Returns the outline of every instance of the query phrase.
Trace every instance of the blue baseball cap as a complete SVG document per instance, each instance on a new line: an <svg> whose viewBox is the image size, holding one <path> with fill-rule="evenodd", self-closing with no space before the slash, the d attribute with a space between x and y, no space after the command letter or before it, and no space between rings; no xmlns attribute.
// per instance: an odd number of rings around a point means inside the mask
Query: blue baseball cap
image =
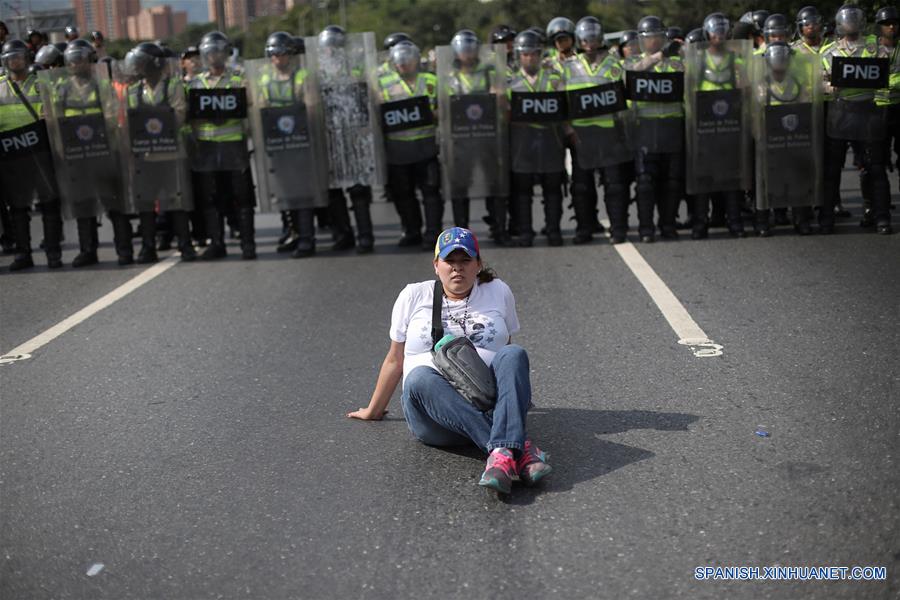
<svg viewBox="0 0 900 600"><path fill-rule="evenodd" d="M466 252L471 258L478 258L480 255L479 245L476 237L470 230L459 227L452 227L442 232L438 237L435 248L435 258L445 259L451 253L456 250L460 249Z"/></svg>

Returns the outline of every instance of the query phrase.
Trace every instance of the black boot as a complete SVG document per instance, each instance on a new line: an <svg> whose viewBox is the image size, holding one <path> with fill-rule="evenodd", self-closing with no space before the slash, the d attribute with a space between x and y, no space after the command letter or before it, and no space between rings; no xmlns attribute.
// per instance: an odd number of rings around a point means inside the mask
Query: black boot
<svg viewBox="0 0 900 600"><path fill-rule="evenodd" d="M298 239L297 244L292 254L292 258L301 258L310 257L315 254L315 236L314 209L303 209L294 211L293 220L297 231Z"/></svg>
<svg viewBox="0 0 900 600"><path fill-rule="evenodd" d="M422 249L428 251L433 251L438 237L442 231L443 203L439 196L434 195L430 197L426 196L423 201L424 206L425 230L422 240Z"/></svg>
<svg viewBox="0 0 900 600"><path fill-rule="evenodd" d="M96 239L97 229L94 217L77 218L77 228L80 251L71 264L73 268L77 268L97 264L98 262Z"/></svg>
<svg viewBox="0 0 900 600"><path fill-rule="evenodd" d="M519 194L516 199L517 230L519 234L517 237L517 245L523 247L532 247L534 238L532 207L532 197L530 189L524 192Z"/></svg>
<svg viewBox="0 0 900 600"><path fill-rule="evenodd" d="M374 234L369 203L364 200L358 200L354 199L353 208L357 230L357 242L358 240L357 252L361 254L370 253L374 251Z"/></svg>
<svg viewBox="0 0 900 600"><path fill-rule="evenodd" d="M63 265L61 244L63 237L63 223L61 215L61 208L58 202L46 203L42 206L42 218L44 233L44 248L48 263L48 268L61 268ZM96 230L95 228L92 235L96 236Z"/></svg>
<svg viewBox="0 0 900 600"><path fill-rule="evenodd" d="M299 241L299 235L297 223L298 219L298 210L292 210L288 211L281 211L283 227L283 231L282 235L279 239L275 250L280 253L292 252L297 248Z"/></svg>
<svg viewBox="0 0 900 600"><path fill-rule="evenodd" d="M240 241L242 253L242 258L246 260L252 260L257 258L256 250L255 237L254 209L251 207L240 208L239 215Z"/></svg>
<svg viewBox="0 0 900 600"><path fill-rule="evenodd" d="M118 263L120 266L131 265L134 261L133 256L132 229L130 221L127 215L112 211L109 215L113 228L113 232L114 244L118 258Z"/></svg>
<svg viewBox="0 0 900 600"><path fill-rule="evenodd" d="M453 198L451 202L452 206L454 224L456 227L469 228L470 210L470 198Z"/></svg>
<svg viewBox="0 0 900 600"><path fill-rule="evenodd" d="M354 233L350 221L346 198L342 189L335 188L329 190L329 215L331 219L332 238L335 240L331 250L338 251L343 251L355 247Z"/></svg>
<svg viewBox="0 0 900 600"><path fill-rule="evenodd" d="M159 216L157 230L161 230L159 236L159 242L157 248L160 251L167 251L172 249L172 243L176 234L174 225L170 213L166 212Z"/></svg>
<svg viewBox="0 0 900 600"><path fill-rule="evenodd" d="M590 205L590 199L585 195L578 193L573 196L573 208L575 213L576 227L575 235L572 242L577 245L584 244L591 242L593 238L593 211Z"/></svg>
<svg viewBox="0 0 900 600"><path fill-rule="evenodd" d="M137 262L140 264L150 264L158 261L158 255L156 249L156 216L155 212L146 211L139 213L139 219L141 231L142 245L138 255Z"/></svg>
<svg viewBox="0 0 900 600"><path fill-rule="evenodd" d="M196 260L197 254L193 246L192 240L189 228L189 218L187 213L182 210L177 210L169 212L169 221L173 232L178 240L178 248L181 254L182 261L188 262Z"/></svg>
<svg viewBox="0 0 900 600"><path fill-rule="evenodd" d="M10 265L10 271L17 271L34 267L34 264L32 257L30 227L30 214L27 208L14 207L10 210L13 230L13 237L15 241L15 256L13 261Z"/></svg>
<svg viewBox="0 0 900 600"><path fill-rule="evenodd" d="M204 218L207 234L210 240L209 244L200 257L203 260L214 260L224 258L227 254L224 239L224 220L222 216L216 208L206 208L204 211Z"/></svg>

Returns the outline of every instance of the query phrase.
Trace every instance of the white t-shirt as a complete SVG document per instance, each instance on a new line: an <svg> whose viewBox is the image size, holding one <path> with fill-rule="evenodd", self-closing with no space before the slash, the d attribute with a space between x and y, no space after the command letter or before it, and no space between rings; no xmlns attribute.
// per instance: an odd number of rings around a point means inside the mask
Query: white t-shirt
<svg viewBox="0 0 900 600"><path fill-rule="evenodd" d="M482 284L476 283L467 300L454 301L443 298L441 316L445 335L466 336L472 341L482 359L489 365L498 351L508 344L511 336L519 331L519 327L514 298L509 286L498 278L488 283ZM408 284L400 293L394 305L389 335L394 342L405 342L403 373L404 382L409 372L420 365L434 368L431 352L432 307L434 292L434 280Z"/></svg>

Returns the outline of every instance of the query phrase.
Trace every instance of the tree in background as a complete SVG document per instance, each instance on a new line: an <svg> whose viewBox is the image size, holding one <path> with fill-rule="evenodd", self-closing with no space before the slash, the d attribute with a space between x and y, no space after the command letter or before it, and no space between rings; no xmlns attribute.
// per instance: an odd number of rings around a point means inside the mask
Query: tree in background
<svg viewBox="0 0 900 600"><path fill-rule="evenodd" d="M296 35L313 36L327 24L341 24L341 15L346 14L346 26L349 31L374 31L379 43L389 32L402 31L409 33L422 49L447 44L455 31L464 28L474 29L485 40L496 25L507 24L519 30L532 26L544 27L555 16L565 16L575 21L586 15L598 16L607 32L635 28L639 19L646 15L657 15L668 25L678 25L686 31L701 26L703 18L709 13L719 11L736 20L747 11L761 8L784 14L792 21L800 8L813 3L829 21L844 2L840 0L764 0L511 0L346 0L343 14L338 0L316 0L309 4L299 5L283 15L255 19L245 31L235 29L226 31L246 59L262 57L265 40L270 32L284 30ZM165 41L178 53L189 45L196 45L205 32L215 29L215 24L192 24L185 32ZM887 3L874 0L859 0L856 4L865 10L871 20L878 8ZM110 43L112 55L121 57L134 43L126 41Z"/></svg>

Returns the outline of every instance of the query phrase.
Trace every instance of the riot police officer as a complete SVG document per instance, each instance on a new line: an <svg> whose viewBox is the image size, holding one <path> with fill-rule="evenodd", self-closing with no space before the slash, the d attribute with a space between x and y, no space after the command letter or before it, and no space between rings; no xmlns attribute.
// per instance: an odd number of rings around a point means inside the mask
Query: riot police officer
<svg viewBox="0 0 900 600"><path fill-rule="evenodd" d="M133 146L127 150L128 162L127 169L132 198L133 210L139 214L142 242L137 262L142 263L154 262L158 259L155 247L157 209L166 219L172 232L177 238L182 260L191 261L196 258L188 223L188 212L194 207L188 168L185 135L182 126L185 121L187 108L180 76L172 71L164 50L154 43L142 42L129 52L126 59L129 68L137 79L126 87L125 94L129 129L136 132L141 130L141 124L154 120L173 144L168 148L137 147L135 136L131 139ZM117 213L113 218L114 230L124 236L130 228ZM129 259L130 242L116 242L121 262Z"/></svg>
<svg viewBox="0 0 900 600"><path fill-rule="evenodd" d="M729 20L721 13L712 13L704 19L703 29L705 38L709 44L707 48L701 49L698 55L700 60L698 90L703 92L735 90L745 84L742 80L745 63L744 59L726 46L730 25ZM727 226L732 237L746 237L741 212L743 189L731 189L709 193L694 193L693 229L692 234L693 239L703 239L708 236L709 220L709 205L711 200L722 204L727 217ZM754 24L756 20L755 13L751 16ZM716 210L714 205L714 224Z"/></svg>
<svg viewBox="0 0 900 600"><path fill-rule="evenodd" d="M652 241L655 236L653 221L654 208L658 209L660 233L664 239L677 239L676 210L684 188L684 159L683 142L684 114L681 102L634 101L635 127L638 142L635 163L639 225L641 241ZM666 30L660 18L653 16L648 16L641 19L637 26L641 53L625 62L625 68L630 71L648 71L656 73L679 73L685 71L681 58L669 56L664 52L667 39Z"/></svg>
<svg viewBox="0 0 900 600"><path fill-rule="evenodd" d="M823 45L823 19L817 8L813 6L807 6L800 9L797 14L795 23L797 32L797 38L791 45L793 49L801 53L814 54L819 54Z"/></svg>
<svg viewBox="0 0 900 600"><path fill-rule="evenodd" d="M386 133L385 140L388 168L388 183L399 212L403 215L407 229L400 240L400 245L411 245L420 240L424 250L432 250L442 229L443 203L440 192L440 171L437 157L436 126L431 124ZM397 73L393 78L385 78L380 82L383 102L393 102L421 96L427 98L432 112L436 109L437 81L434 75L420 70L420 51L413 43L404 42L392 47L389 57ZM420 190L423 199L425 232L421 233L422 217L415 194L416 187Z"/></svg>
<svg viewBox="0 0 900 600"><path fill-rule="evenodd" d="M347 250L356 246L358 253L371 253L374 249L374 232L371 217L372 188L368 177L375 165L347 163L373 162L375 150L371 147L372 137L368 130L363 133L356 123L369 121L368 93L365 98L356 98L354 90L361 86L368 91L363 64L355 62L358 56L351 56L346 47L347 32L339 26L329 25L320 32L317 39L320 55L320 80L332 92L325 97L327 121L327 130L331 177L328 193L328 205L334 242L332 249L338 251ZM356 223L356 240L348 211L345 189L350 200Z"/></svg>
<svg viewBox="0 0 900 600"><path fill-rule="evenodd" d="M207 232L211 242L201 256L205 261L226 257L223 216L228 211L237 209L242 255L243 259L256 259L254 219L254 196L243 120L235 118L212 120L194 118L191 123L196 146L192 167L198 179L199 205L203 207ZM245 86L242 74L227 67L226 63L232 47L228 38L222 32L214 31L204 35L199 46L200 56L206 70L193 79L188 86L193 90L224 89L237 89Z"/></svg>
<svg viewBox="0 0 900 600"><path fill-rule="evenodd" d="M874 90L859 88L837 88L829 84L825 89L833 95L827 113L827 136L826 140L824 204L819 214L820 233L829 234L834 232L834 209L840 198L840 178L848 145L855 142L862 153L861 163L871 196L873 217L878 234L891 234L889 187L886 168L887 156L885 122L885 107L877 105ZM844 4L838 11L835 18L837 33L843 37L821 51L826 78L830 81L833 57L872 58L886 56L886 50L879 47L875 35L864 35L865 15L858 6Z"/></svg>
<svg viewBox="0 0 900 600"><path fill-rule="evenodd" d="M589 243L596 231L596 174L598 170L604 187L604 197L611 224L611 241L618 244L624 241L628 226L629 181L634 157L628 142L624 139L627 129L625 121L627 109L616 113L571 119L572 131L570 135L573 150L571 191L576 220L575 244ZM567 92L623 81L624 70L619 60L604 46L602 26L596 18L590 16L580 19L575 30L576 41L581 52L564 63L564 86Z"/></svg>
<svg viewBox="0 0 900 600"><path fill-rule="evenodd" d="M20 138L27 133L27 139L37 141L16 154L4 153L0 177L4 201L9 209L16 254L9 270L16 271L33 267L30 228L30 212L35 197L40 204L44 233L44 247L49 268L62 267L61 252L62 223L60 204L46 132L42 125L42 103L36 75L29 73L31 59L30 50L22 40L9 40L3 46L0 58L7 73L0 75L0 137L13 136Z"/></svg>
<svg viewBox="0 0 900 600"><path fill-rule="evenodd" d="M624 31L617 47L618 57L623 61L638 55L641 53L641 49L639 41L639 34L637 30L628 30Z"/></svg>
<svg viewBox="0 0 900 600"><path fill-rule="evenodd" d="M546 39L554 46L548 51L546 59L549 65L561 72L563 69L563 63L569 58L575 55L575 23L566 17L555 17L548 24L546 30Z"/></svg>

